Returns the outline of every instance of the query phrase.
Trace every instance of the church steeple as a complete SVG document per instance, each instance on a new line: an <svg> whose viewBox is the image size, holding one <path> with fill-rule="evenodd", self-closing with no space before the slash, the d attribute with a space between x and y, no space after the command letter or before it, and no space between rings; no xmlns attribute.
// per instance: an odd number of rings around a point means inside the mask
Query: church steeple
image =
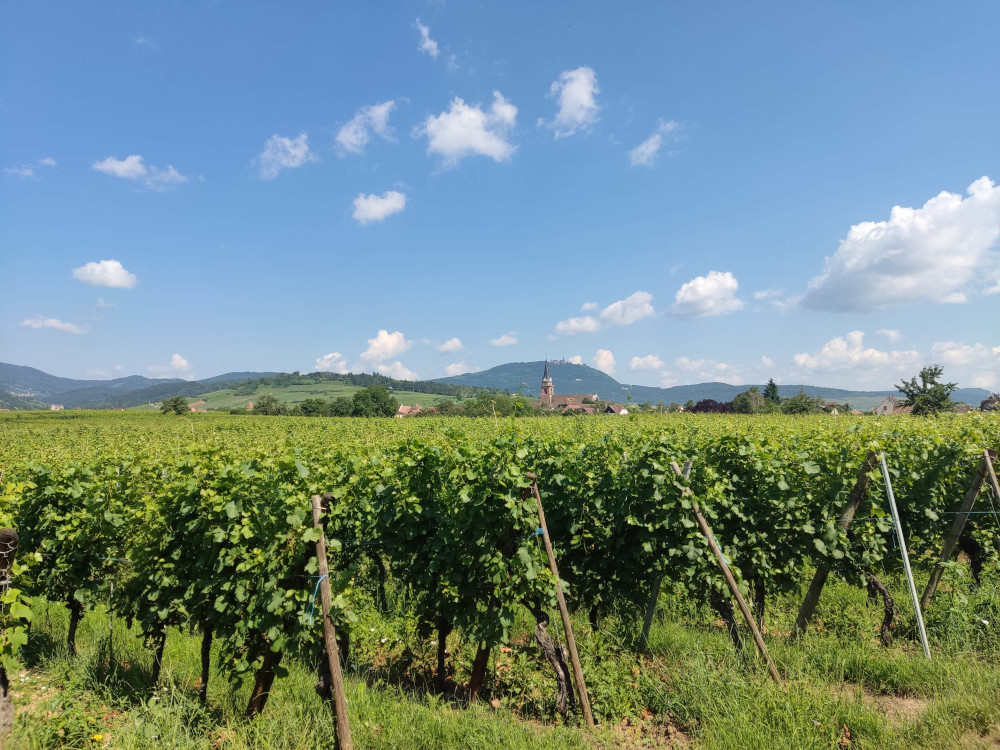
<svg viewBox="0 0 1000 750"><path fill-rule="evenodd" d="M540 396L540 401L551 406L554 396L554 386L553 381L549 373L548 363L546 359L543 376L541 383Z"/></svg>

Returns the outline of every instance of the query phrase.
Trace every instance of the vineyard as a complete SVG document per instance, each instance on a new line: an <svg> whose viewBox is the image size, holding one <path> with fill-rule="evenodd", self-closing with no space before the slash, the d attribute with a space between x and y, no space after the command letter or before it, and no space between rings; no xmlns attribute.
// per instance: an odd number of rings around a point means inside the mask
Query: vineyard
<svg viewBox="0 0 1000 750"><path fill-rule="evenodd" d="M91 747L138 731L130 723L162 688L198 721L177 747L226 747L223 725L254 747L333 745L320 583L329 583L356 747L395 747L385 714L415 703L441 719L447 742L500 747L495 732L513 732L512 746L746 746L746 736L712 718L711 705L724 715L738 685L764 707L782 717L780 734L760 739L761 747L893 747L905 737L910 746L965 747L1000 721L1000 599L997 589L1000 507L983 452L1000 447L1000 417L975 414L928 420L911 418L650 416L583 420L362 420L68 413L0 416L0 526L16 529L16 556L0 612L0 656L16 698L20 676L86 663L101 703L122 702L97 729L52 728L66 706L21 714L11 737L30 747ZM922 655L899 548L904 541L922 593L967 495L976 501L937 572L937 593L925 596L931 660ZM866 692L942 702L918 720L889 729L872 722L882 709L861 710ZM303 686L307 729L292 729L280 742L247 729L287 713L294 685ZM777 665L779 680L772 684L726 581L730 573ZM557 582L569 605L587 693L573 674L559 613ZM323 525L330 574L320 575L311 497L324 498ZM877 455L884 454L905 538L897 538ZM161 733L153 739L122 739L115 747L169 746ZM825 694L811 682L837 672L839 688ZM579 699L587 694L598 729L587 730ZM711 697L683 677L696 671L714 686ZM843 699L845 683L859 684L858 702ZM548 542L558 563L558 580L545 556ZM486 728L474 739L454 727Z"/></svg>

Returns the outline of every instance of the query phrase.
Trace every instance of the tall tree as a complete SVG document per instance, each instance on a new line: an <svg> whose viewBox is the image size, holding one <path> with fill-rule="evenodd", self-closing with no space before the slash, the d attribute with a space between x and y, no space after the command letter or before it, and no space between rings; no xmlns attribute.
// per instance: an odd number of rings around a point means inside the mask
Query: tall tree
<svg viewBox="0 0 1000 750"><path fill-rule="evenodd" d="M186 414L190 412L188 400L181 396L175 396L161 401L161 412L165 414L169 413L182 414Z"/></svg>
<svg viewBox="0 0 1000 750"><path fill-rule="evenodd" d="M775 404L780 404L781 399L780 399L778 387L773 378L770 378L764 389L763 394L764 398Z"/></svg>
<svg viewBox="0 0 1000 750"><path fill-rule="evenodd" d="M939 365L932 365L921 369L918 377L912 378L908 381L904 380L894 387L906 396L903 406L913 406L912 414L917 415L929 415L951 410L955 404L950 399L951 394L957 387L957 383L943 383L939 381L943 373L943 367Z"/></svg>

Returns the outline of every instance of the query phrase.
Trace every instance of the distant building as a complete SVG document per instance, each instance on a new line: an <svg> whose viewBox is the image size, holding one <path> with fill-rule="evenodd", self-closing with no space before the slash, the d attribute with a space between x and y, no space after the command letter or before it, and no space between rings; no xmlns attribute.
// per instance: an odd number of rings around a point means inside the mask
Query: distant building
<svg viewBox="0 0 1000 750"><path fill-rule="evenodd" d="M1000 411L1000 394L992 394L990 397L982 401L979 407L980 411Z"/></svg>
<svg viewBox="0 0 1000 750"><path fill-rule="evenodd" d="M902 410L902 403L899 399L892 395L888 395L873 411L874 414L880 416L895 413L899 410Z"/></svg>
<svg viewBox="0 0 1000 750"><path fill-rule="evenodd" d="M547 407L564 412L576 412L588 414L607 413L600 405L600 399L598 393L556 394L553 381L548 368L550 362L546 361L540 388L540 400L533 402L535 406Z"/></svg>
<svg viewBox="0 0 1000 750"><path fill-rule="evenodd" d="M625 406L616 404L607 404L602 413L607 414L628 415L628 410Z"/></svg>
<svg viewBox="0 0 1000 750"><path fill-rule="evenodd" d="M254 407L254 404L252 400L248 400L248 401L245 408L247 411L253 411Z"/></svg>
<svg viewBox="0 0 1000 750"><path fill-rule="evenodd" d="M51 404L49 408L53 411L57 411L64 410L64 405L58 404Z"/></svg>
<svg viewBox="0 0 1000 750"><path fill-rule="evenodd" d="M409 416L413 416L422 412L422 407L418 404L410 406L406 405L401 405L399 406L395 415L396 418L401 418Z"/></svg>
<svg viewBox="0 0 1000 750"><path fill-rule="evenodd" d="M553 381L549 373L548 364L547 360L545 364L543 376L541 383L540 398L540 402L551 406L553 404L554 390L554 386Z"/></svg>

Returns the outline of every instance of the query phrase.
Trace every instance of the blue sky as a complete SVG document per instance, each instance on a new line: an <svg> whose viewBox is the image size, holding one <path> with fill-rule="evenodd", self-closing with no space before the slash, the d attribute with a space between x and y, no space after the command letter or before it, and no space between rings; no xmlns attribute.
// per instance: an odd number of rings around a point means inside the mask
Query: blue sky
<svg viewBox="0 0 1000 750"><path fill-rule="evenodd" d="M6 3L0 18L0 359L71 377L160 376L205 377L232 370L365 370L431 378L518 360L578 357L626 382L659 385L717 380L882 388L934 361L963 386L1000 387L1000 54L996 2L883 4L857 3L635 3L624 11L602 3L153 3Z"/></svg>

